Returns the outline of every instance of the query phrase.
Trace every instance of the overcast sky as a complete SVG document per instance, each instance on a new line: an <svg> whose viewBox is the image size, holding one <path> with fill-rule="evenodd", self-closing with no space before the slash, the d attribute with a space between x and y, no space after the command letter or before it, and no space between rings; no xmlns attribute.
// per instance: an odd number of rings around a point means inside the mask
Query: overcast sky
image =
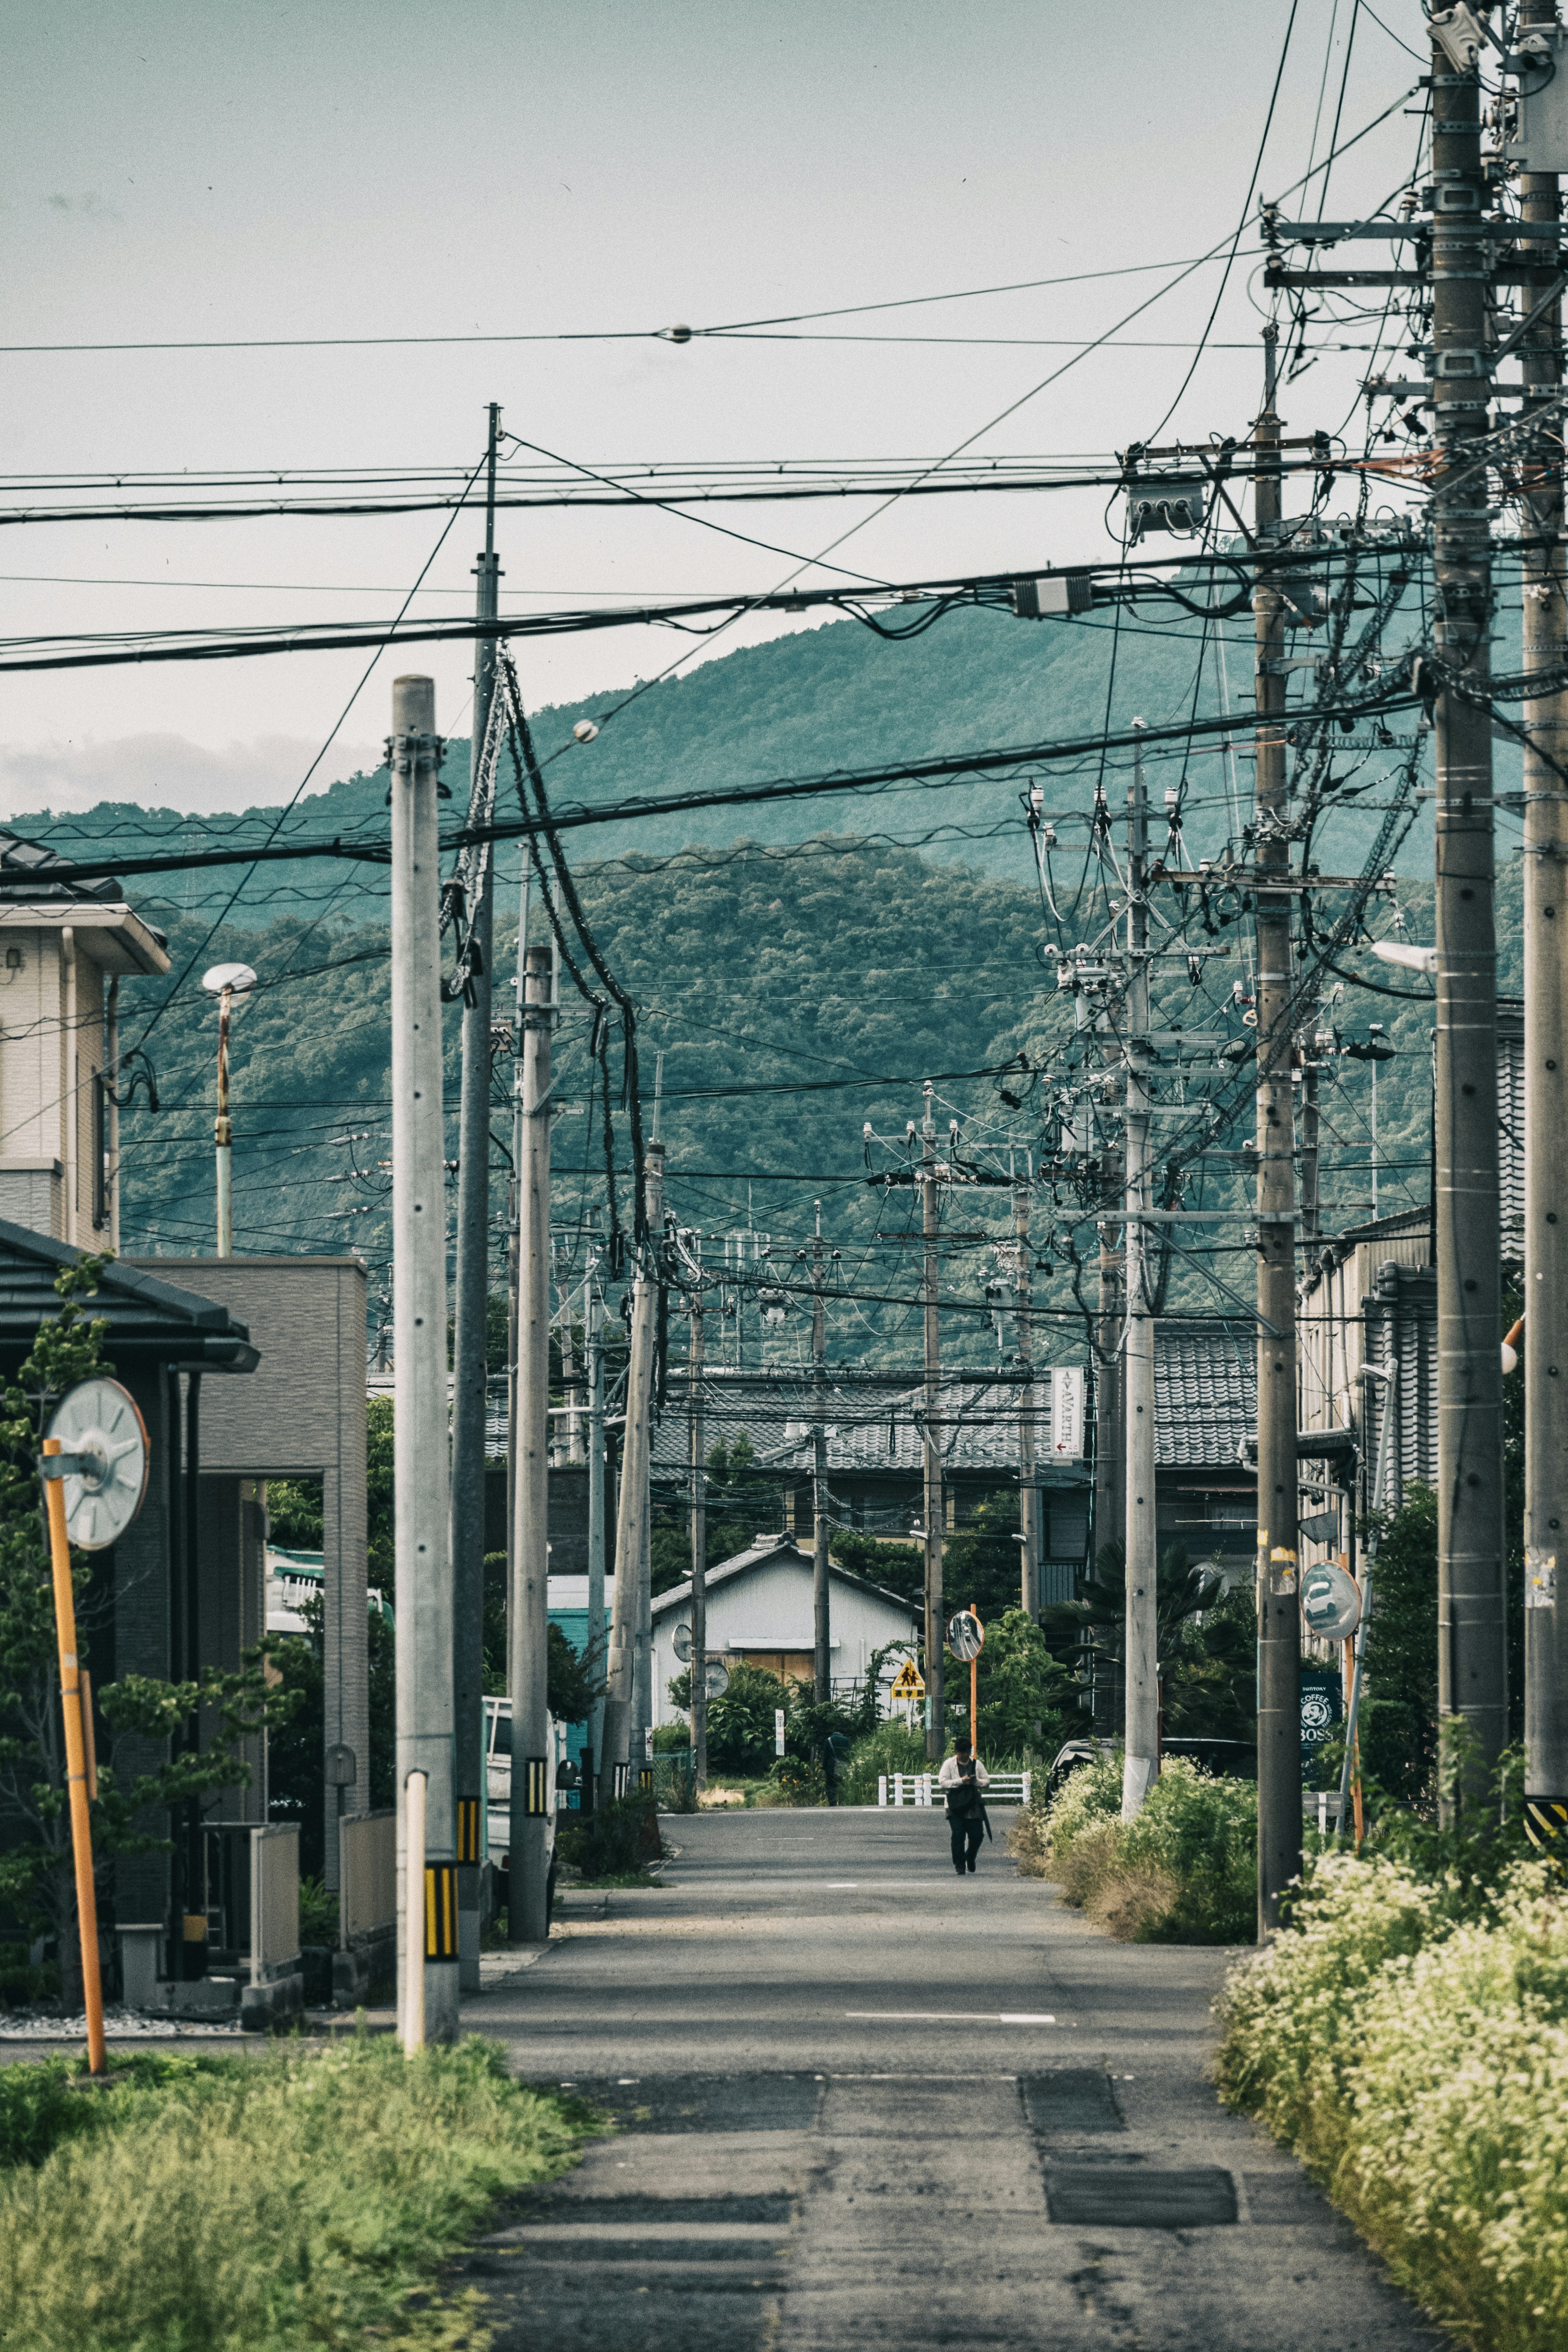
<svg viewBox="0 0 1568 2352"><path fill-rule="evenodd" d="M598 0L300 5L58 0L7 14L8 133L0 163L6 276L0 372L12 506L30 495L16 478L180 468L472 466L492 398L514 432L574 460L939 457L969 438L1162 283L1133 276L818 322L800 340L658 341L658 326L720 323L1195 257L1237 227L1291 13L1286 0L1086 9L1046 0ZM86 805L107 793L186 807L233 806L292 792L351 698L363 654L8 677L0 695L0 811ZM0 635L391 617L427 559L444 519L12 528L0 534ZM1418 128L1395 105L1423 69L1415 0L1384 0L1388 32L1352 0L1300 0L1259 191L1273 195L1307 168L1326 147L1355 13L1341 140L1390 105L1396 110L1335 173L1329 217L1372 206L1407 173ZM504 606L770 588L791 565L687 520L597 509L503 517ZM1127 333L1178 348L1109 350L1082 361L977 443L987 453L1102 452L1151 434L1179 385L1219 283L1211 268L1152 307ZM1109 553L1099 494L909 500L854 536L835 560L895 580ZM1241 259L1172 432L1245 434L1258 398L1256 258ZM523 687L533 704L596 692L664 667L686 641L634 630L522 649ZM9 345L387 335L550 336L615 331L637 339L372 349L26 353ZM795 551L820 552L870 506L722 508L712 518ZM1324 356L1283 404L1295 430L1344 424L1366 361ZM374 760L387 722L392 661L384 661L345 718L318 782ZM467 516L447 536L416 610L464 610L479 540ZM395 665L434 670L443 730L466 730L468 656L444 649ZM848 335L1041 339L1037 344L820 340ZM755 639L776 623L747 622L697 659Z"/></svg>

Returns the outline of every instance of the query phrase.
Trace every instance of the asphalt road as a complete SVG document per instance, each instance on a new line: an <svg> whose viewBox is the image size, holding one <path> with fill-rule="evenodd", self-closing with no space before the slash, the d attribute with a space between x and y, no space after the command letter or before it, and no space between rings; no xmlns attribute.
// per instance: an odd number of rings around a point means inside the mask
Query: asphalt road
<svg viewBox="0 0 1568 2352"><path fill-rule="evenodd" d="M464 2021L512 2044L519 2074L552 2088L567 2084L607 2106L619 2125L564 2181L512 2207L461 2270L493 2298L497 2352L865 2352L879 2347L1134 2347L1146 2352L1294 2352L1322 2342L1342 2352L1404 2352L1445 2342L1390 2286L1378 2263L1287 2157L1217 2105L1206 2076L1224 1953L1111 1944L987 1845L975 1877L954 1878L940 1813L776 1811L675 1819L664 1890L567 1898L563 1936L531 1968L494 1977Z"/></svg>

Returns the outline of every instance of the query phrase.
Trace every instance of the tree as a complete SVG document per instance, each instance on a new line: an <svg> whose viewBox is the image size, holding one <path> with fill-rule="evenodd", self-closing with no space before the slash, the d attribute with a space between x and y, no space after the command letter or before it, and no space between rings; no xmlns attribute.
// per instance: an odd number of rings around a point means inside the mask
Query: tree
<svg viewBox="0 0 1568 2352"><path fill-rule="evenodd" d="M804 1703L805 1685L741 1663L731 1668L727 1689L708 1704L708 1754L711 1766L747 1774L766 1774L775 1759L775 1710L784 1709L787 1726ZM668 1683L668 1695L681 1711L689 1711L690 1703L690 1669Z"/></svg>
<svg viewBox="0 0 1568 2352"><path fill-rule="evenodd" d="M0 1398L0 1904L31 1932L55 1937L66 2002L80 2002L79 1954L50 1555L35 1459L53 1409L63 1393L93 1374L113 1371L100 1352L108 1322L84 1319L82 1301L94 1294L107 1255L82 1257L56 1278L60 1311L41 1323L30 1354ZM129 1674L98 1689L98 1708L115 1738L100 1758L91 1822L95 1863L100 1875L116 1854L174 1851L173 1842L143 1826L149 1812L176 1812L212 1791L248 1784L250 1768L235 1752L241 1738L284 1723L295 1708L291 1694L268 1685L265 1640L235 1674L205 1669L197 1679L177 1683ZM79 1554L71 1561L79 1640L90 1672L94 1638L104 1631L106 1606L93 1591L90 1564ZM128 1735L174 1745L162 1764L127 1779L115 1769L115 1746ZM209 1727L207 1746L198 1745L197 1714Z"/></svg>
<svg viewBox="0 0 1568 2352"><path fill-rule="evenodd" d="M1043 1745L1052 1749L1074 1733L1078 1685L1070 1673L1053 1656L1046 1634L1021 1607L1005 1608L987 1624L977 1672L977 1746L982 1757L1013 1757ZM949 1662L951 1700L967 1716L967 1676L961 1665Z"/></svg>
<svg viewBox="0 0 1568 2352"><path fill-rule="evenodd" d="M1157 1570L1156 1655L1163 1685L1163 1728L1167 1735L1253 1738L1256 1721L1255 1624L1249 1594L1226 1592L1219 1576L1192 1564L1184 1545L1176 1542L1161 1556ZM1050 1605L1041 1612L1041 1623L1056 1654L1094 1659L1097 1683L1113 1682L1121 1671L1125 1619L1125 1566L1122 1547L1110 1543L1098 1554L1096 1576L1088 1581L1079 1601Z"/></svg>

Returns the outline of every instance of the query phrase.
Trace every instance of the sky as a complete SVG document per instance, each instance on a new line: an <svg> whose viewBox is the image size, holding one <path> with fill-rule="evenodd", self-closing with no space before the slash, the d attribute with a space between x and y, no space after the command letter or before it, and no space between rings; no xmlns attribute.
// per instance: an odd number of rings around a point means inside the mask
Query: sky
<svg viewBox="0 0 1568 2352"><path fill-rule="evenodd" d="M1326 152L1343 80L1341 141L1390 107L1392 115L1336 167L1326 215L1350 218L1384 200L1411 167L1422 17L1413 0L1215 0L1185 11L1130 0L1112 16L1046 0L603 0L294 5L59 0L7 15L8 135L0 158L0 410L9 460L0 514L68 475L477 466L490 400L511 432L570 462L940 458L965 444L984 454L1105 453L1152 434L1179 389L1222 283L1211 266L1154 302L1122 341L1036 386L1166 282L1166 274L1081 277L1188 261L1236 235L1279 75L1257 190L1275 196ZM444 732L467 731L471 656L458 646L381 660L366 680L364 653L9 676L0 689L0 814L122 798L184 809L245 807L375 763L395 667L430 670ZM0 641L76 631L389 620L424 572L416 614L468 609L477 521L424 514L394 519L16 525L0 531ZM707 523L648 509L506 512L500 522L503 609L769 590L848 532L831 560L882 583L1110 555L1103 491L772 506L708 509ZM645 626L523 646L519 667L531 705L600 694L801 624L771 615L699 642ZM1199 365L1165 435L1246 434L1259 394L1257 236L1247 229ZM1354 425L1364 352L1321 355L1281 401L1288 431ZM1051 278L1080 281L672 344L657 333ZM37 351L20 347L404 336L525 338L365 348Z"/></svg>

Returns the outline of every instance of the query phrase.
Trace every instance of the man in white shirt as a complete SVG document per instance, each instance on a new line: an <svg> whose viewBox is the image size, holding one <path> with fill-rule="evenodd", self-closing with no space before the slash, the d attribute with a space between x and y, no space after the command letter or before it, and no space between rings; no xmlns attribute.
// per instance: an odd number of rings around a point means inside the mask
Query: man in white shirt
<svg viewBox="0 0 1568 2352"><path fill-rule="evenodd" d="M984 1766L973 1755L970 1738L961 1735L955 1741L955 1753L943 1760L938 1775L938 1784L944 1790L953 1865L958 1875L975 1873L979 1848L988 1827L982 1792L990 1780Z"/></svg>

